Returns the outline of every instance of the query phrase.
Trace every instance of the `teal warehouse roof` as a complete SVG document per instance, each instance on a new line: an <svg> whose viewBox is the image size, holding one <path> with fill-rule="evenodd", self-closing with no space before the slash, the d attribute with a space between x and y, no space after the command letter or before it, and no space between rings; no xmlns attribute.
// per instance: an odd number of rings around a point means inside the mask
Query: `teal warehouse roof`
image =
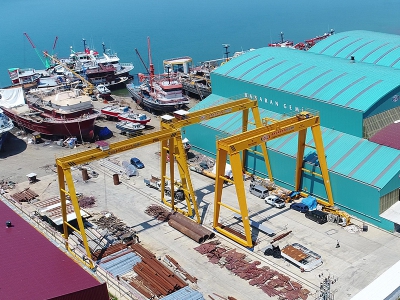
<svg viewBox="0 0 400 300"><path fill-rule="evenodd" d="M356 62L361 62L391 67L396 69L400 69L400 36L398 35L359 30L334 34L326 39L319 42L308 51L312 53L327 55L328 56L349 59L353 56Z"/></svg>
<svg viewBox="0 0 400 300"><path fill-rule="evenodd" d="M333 59L325 55L316 54L308 51L300 51L296 49L267 47L248 52L229 61L212 72L212 81L215 76L226 77L298 95L331 104L362 111L366 111L391 91L399 87L400 83L400 70L395 70L375 65L356 63L352 63L347 59Z"/></svg>
<svg viewBox="0 0 400 300"><path fill-rule="evenodd" d="M321 127L328 167L330 171L338 173L342 175L382 189L389 181L399 173L400 167L400 151L395 149L384 146L350 135L328 128ZM200 124L214 128L221 132L225 132L231 135L240 133L242 129L241 116L240 112L205 121ZM296 157L297 149L297 134L294 133L268 142L268 148L274 151L277 151L289 156ZM217 95L212 94L190 110L193 111L232 101ZM262 118L268 117L280 120L283 115L260 108L260 113ZM309 130L306 143L312 146L315 146L312 136L311 131ZM249 121L253 121L251 113ZM306 151L305 156L311 154Z"/></svg>

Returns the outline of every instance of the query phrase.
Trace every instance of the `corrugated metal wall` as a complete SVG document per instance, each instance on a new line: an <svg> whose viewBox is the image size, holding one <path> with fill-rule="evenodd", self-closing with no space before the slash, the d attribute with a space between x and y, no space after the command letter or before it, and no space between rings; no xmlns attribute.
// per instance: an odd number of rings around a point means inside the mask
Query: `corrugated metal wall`
<svg viewBox="0 0 400 300"><path fill-rule="evenodd" d="M259 107L265 109L283 114L309 108L319 111L321 118L321 126L332 128L336 130L351 134L358 137L363 137L363 112L348 108L325 103L314 99L305 98L295 94L291 94L265 87L265 86L254 85L232 78L221 76L217 74L212 76L213 88L213 93L230 97L246 93L248 98L258 99Z"/></svg>
<svg viewBox="0 0 400 300"><path fill-rule="evenodd" d="M399 201L399 190L395 190L390 193L387 194L380 198L380 201L379 212L382 213L392 206L394 204Z"/></svg>

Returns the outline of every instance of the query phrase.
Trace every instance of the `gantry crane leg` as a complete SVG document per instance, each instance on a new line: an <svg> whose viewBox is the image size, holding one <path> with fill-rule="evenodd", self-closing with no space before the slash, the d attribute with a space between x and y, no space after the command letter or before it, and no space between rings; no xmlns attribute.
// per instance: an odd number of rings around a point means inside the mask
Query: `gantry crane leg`
<svg viewBox="0 0 400 300"><path fill-rule="evenodd" d="M194 213L196 217L196 221L199 225L201 222L200 215L198 209L198 204L196 200L195 192L191 181L190 172L187 162L187 155L183 145L181 137L175 139L175 149L178 149L178 151L175 151L175 159L177 164L178 170L180 174L182 190L184 191L186 203L188 207L189 216L193 216L193 211L191 207L193 204Z"/></svg>
<svg viewBox="0 0 400 300"><path fill-rule="evenodd" d="M297 191L301 190L301 176L303 172L304 154L305 148L305 144L307 129L303 129L298 132L298 138L297 157L296 161L295 180L295 190Z"/></svg>
<svg viewBox="0 0 400 300"><path fill-rule="evenodd" d="M164 204L181 213L187 216L192 216L195 212L197 222L201 223L194 191L190 178L189 169L186 160L186 153L181 138L180 132L177 132L175 137L161 142L161 198ZM175 206L175 194L174 190L175 184L175 168L174 164L176 161L180 175L182 188L184 192L187 206L187 211L180 209ZM171 200L166 199L165 186L168 178L170 181L170 195ZM169 154L169 179L166 174L167 166L167 157Z"/></svg>
<svg viewBox="0 0 400 300"><path fill-rule="evenodd" d="M67 218L66 207L66 198L65 187L64 172L61 166L57 165L57 169L59 186L61 204L61 208L63 220L63 237L65 240L65 245L67 249L69 249L68 242L68 227L66 223Z"/></svg>
<svg viewBox="0 0 400 300"><path fill-rule="evenodd" d="M311 127L315 145L321 172L328 200L328 202L320 200L318 202L326 206L330 207L334 206L334 203L332 191L329 176L328 169L326 159L320 127L320 125L316 125Z"/></svg>
<svg viewBox="0 0 400 300"><path fill-rule="evenodd" d="M64 237L67 241L68 237L68 226L75 231L80 233L82 240L86 253L88 260L78 256L72 252L67 242L67 248L70 252L74 254L76 258L82 262L90 268L94 267L91 257L91 253L88 244L87 238L85 232L84 226L76 193L71 172L71 168L63 171L64 175L68 188L68 191L65 190L64 179L64 178L60 178L60 190L61 205L62 205ZM66 195L69 195L71 203L72 203L78 224L78 229L77 229L68 223L66 213ZM61 188L63 184L64 188Z"/></svg>
<svg viewBox="0 0 400 300"><path fill-rule="evenodd" d="M215 190L216 198L220 200L214 202L214 228L221 233L227 236L233 240L247 247L251 247L253 246L247 205L243 177L243 171L241 167L240 151L230 156L230 160L232 168L232 173L238 199L239 206L239 210L229 205L222 202L222 190L225 179L225 170L227 154L225 150L219 150L217 155L218 155L217 161L219 162L217 166L216 177L216 192ZM245 234L245 239L239 234L235 234L230 231L227 231L222 224L218 223L220 212L220 207L222 206L240 215L241 215Z"/></svg>
<svg viewBox="0 0 400 300"><path fill-rule="evenodd" d="M268 155L266 142L260 144L262 151L266 168L268 175L268 179L272 182L274 181L273 177L272 170L270 163L269 157ZM261 118L258 107L255 107L251 109L254 117L255 123L257 128L263 127L263 122L262 124Z"/></svg>

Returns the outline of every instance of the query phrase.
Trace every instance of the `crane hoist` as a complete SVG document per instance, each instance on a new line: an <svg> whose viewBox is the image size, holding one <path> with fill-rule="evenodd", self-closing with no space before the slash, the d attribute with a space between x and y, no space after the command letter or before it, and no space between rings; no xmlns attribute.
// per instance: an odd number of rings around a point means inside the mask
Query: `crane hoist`
<svg viewBox="0 0 400 300"><path fill-rule="evenodd" d="M93 84L85 78L64 64L53 56L49 54L45 51L43 51L44 55L57 63L61 66L69 71L80 79L86 86L83 90L84 93L88 95L92 95L94 91L95 88Z"/></svg>
<svg viewBox="0 0 400 300"><path fill-rule="evenodd" d="M188 166L186 160L186 153L182 142L181 129L183 127L228 114L243 111L243 131L247 130L248 125L249 109L251 109L257 127L262 126L257 101L251 100L247 98L242 98L237 100L193 112L178 113L173 116L162 116L161 125L161 130L141 136L110 144L107 150L102 150L98 148L88 150L56 159L61 204L63 221L63 236L66 242L66 248L70 252L90 268L94 267L84 228L72 175L71 168L119 153L134 149L154 143L161 142L161 199L166 205L179 212L188 216L193 216L193 210L198 223L201 222L194 191L192 185ZM182 190L184 190L187 207L187 212L175 207L174 198L174 161L176 161L180 175ZM88 260L76 256L71 250L68 244L68 227L81 234L84 246ZM67 222L66 199L68 195L70 197L77 219L78 225L78 229ZM165 183L168 178L171 184L170 190L171 190L170 200L165 197ZM170 159L170 178L166 176L167 162L167 157L168 151L170 157L175 159ZM264 144L263 152L267 155L266 148Z"/></svg>
<svg viewBox="0 0 400 300"><path fill-rule="evenodd" d="M296 132L298 133L298 146L295 175L295 190L300 191L301 176L303 171L309 171L303 168L304 158L304 154L307 129L311 128L316 150L320 165L321 174L317 174L322 177L324 183L328 201L317 199L319 203L331 209L334 204L324 150L320 126L320 119L318 115L310 112L305 111L284 120L274 122L268 125L267 123L263 126L243 133L223 139L217 141L216 175L215 190L213 227L219 232L246 247L252 247L253 243L251 235L250 223L244 186L243 171L243 165L241 157L244 150L259 145L263 146L269 141ZM233 180L228 180L235 185L239 209L222 202L223 183L227 180L225 174L225 167L228 156L229 156L233 176ZM240 215L243 223L244 235L220 223L219 219L220 215L221 206ZM263 157L266 162L268 157Z"/></svg>

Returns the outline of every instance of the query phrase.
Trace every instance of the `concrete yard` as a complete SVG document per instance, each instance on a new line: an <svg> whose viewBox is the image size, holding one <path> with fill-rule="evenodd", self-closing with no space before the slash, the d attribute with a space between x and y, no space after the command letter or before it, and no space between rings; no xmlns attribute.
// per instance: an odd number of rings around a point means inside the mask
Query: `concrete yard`
<svg viewBox="0 0 400 300"><path fill-rule="evenodd" d="M322 256L324 264L311 272L301 272L299 268L283 260L264 256L261 249L270 244L272 237L260 232L252 231L258 243L251 251L217 233L217 238L227 247L246 253L251 260L258 260L298 282L313 293L308 299L313 299L321 281L320 274L333 276L337 281L332 287L336 299L349 299L362 289L400 259L400 240L398 236L369 225L367 232L359 231L352 233L336 224L330 223L320 225L305 218L303 214L290 209L287 203L284 209L275 208L247 192L247 200L251 219L260 223L275 231L277 236L291 230L292 233L277 243L281 248L288 244L299 243ZM232 274L226 269L209 263L207 258L194 250L198 244L166 224L154 219L143 212L151 204L162 204L158 191L145 186L143 179L149 179L151 175L160 176L160 157L156 154L161 150L158 143L112 156L117 161L128 161L132 157L139 157L145 165L144 169L139 170L139 176L131 177L119 176L122 184L114 185L111 172L103 167L96 161L89 164L89 168L99 173L98 177L83 181L80 170L74 170L73 175L77 193L96 197L96 207L86 210L92 214L109 211L139 232L141 244L157 256L171 255L190 274L199 279L196 288L208 299L207 295L217 294L226 297L231 296L241 300L263 299L269 297L261 290L248 284L248 282ZM54 166L55 158L90 149L93 145L88 144L72 149L58 146L52 142L48 144L27 144L27 137L12 135L0 156L1 169L0 180L8 180L18 183L9 193L21 191L28 186L38 194L40 199L44 200L59 195L57 177ZM192 171L190 175L196 194L203 225L212 230L214 195L214 180ZM238 208L235 186L229 185L223 188L223 202ZM233 217L233 212L221 208L221 224L235 224L234 228L240 228L240 222ZM112 121L101 121L97 125L105 126L114 131L114 136L108 142L113 142L127 138L118 133ZM32 172L37 173L39 181L29 185L25 175ZM152 116L151 125L158 129L159 117ZM362 222L352 219L354 224L362 227ZM247 191L250 181L245 181ZM340 247L336 248L337 241L341 242ZM28 209L29 204L22 204ZM97 106L105 105L97 102Z"/></svg>

